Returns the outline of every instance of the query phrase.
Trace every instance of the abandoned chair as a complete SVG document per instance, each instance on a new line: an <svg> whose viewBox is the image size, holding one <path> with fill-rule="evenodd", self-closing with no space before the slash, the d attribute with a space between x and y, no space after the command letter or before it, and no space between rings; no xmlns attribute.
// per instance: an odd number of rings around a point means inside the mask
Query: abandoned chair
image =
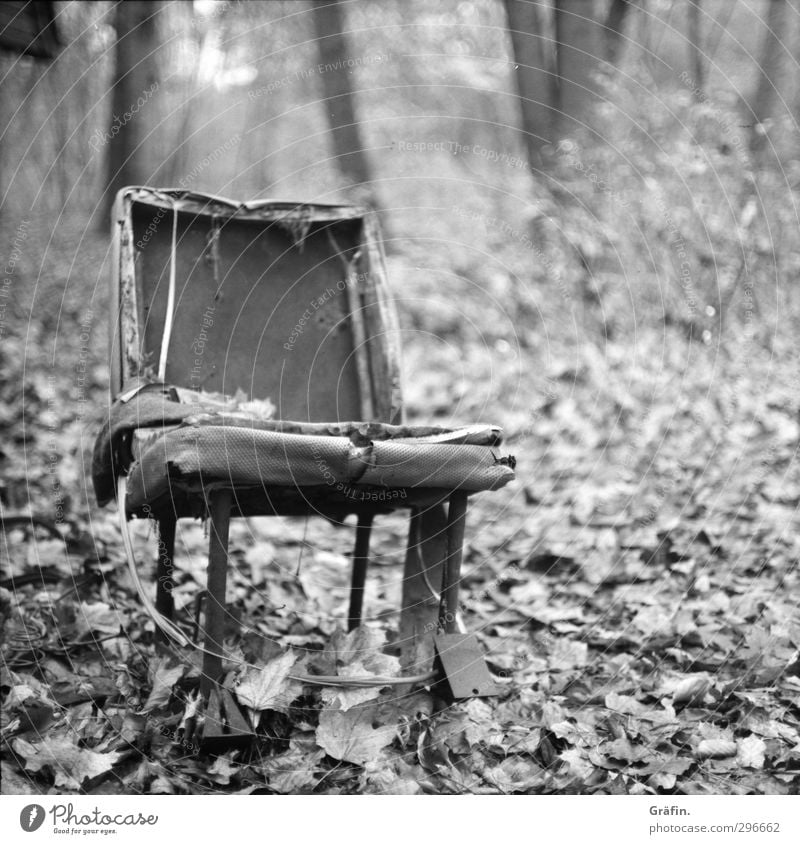
<svg viewBox="0 0 800 844"><path fill-rule="evenodd" d="M133 516L157 520L159 541L154 619L161 631L187 645L188 639L173 619L172 583L176 520L183 517L209 518L210 540L201 687L207 697L221 677L230 516L319 514L339 522L354 513L357 521L348 625L351 630L360 624L373 516L400 508L412 509L400 634L403 670L430 672L434 645L451 685L464 675L463 695L485 694L491 683L481 656L482 676L465 669L477 658L455 633L463 539L468 494L500 488L514 478L513 459L498 456L499 428L483 425L454 429L407 426L403 423L394 313L387 293L381 240L375 216L357 207L266 202L239 204L199 193L131 187L119 192L113 211L114 270L111 285L111 411L94 449L93 482L101 506L117 498L130 565L137 574L126 523ZM442 583L438 597L429 585Z"/></svg>

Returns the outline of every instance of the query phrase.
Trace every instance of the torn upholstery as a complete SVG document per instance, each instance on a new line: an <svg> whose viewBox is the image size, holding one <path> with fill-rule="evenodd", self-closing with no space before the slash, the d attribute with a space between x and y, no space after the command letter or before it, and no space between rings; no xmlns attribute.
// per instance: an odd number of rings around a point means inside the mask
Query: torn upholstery
<svg viewBox="0 0 800 844"><path fill-rule="evenodd" d="M481 425L460 428L426 427L356 422L334 423L308 423L266 419L256 413L228 411L219 403L201 399L184 403L175 400L175 391L158 383L125 394L113 406L95 445L92 470L95 493L101 506L113 499L118 475L128 474L128 511L134 513L148 503L168 496L175 487L188 491L213 485L240 487L273 487L358 486L366 488L462 489L467 492L498 489L514 478L513 461L498 456L492 448L500 443L500 428Z"/></svg>

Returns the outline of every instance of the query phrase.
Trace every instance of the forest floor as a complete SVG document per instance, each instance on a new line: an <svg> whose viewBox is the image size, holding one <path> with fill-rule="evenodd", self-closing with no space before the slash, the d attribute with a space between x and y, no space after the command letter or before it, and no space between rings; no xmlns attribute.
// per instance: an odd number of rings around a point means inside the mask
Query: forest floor
<svg viewBox="0 0 800 844"><path fill-rule="evenodd" d="M313 690L288 679L289 672L339 659L340 671L381 674L397 670L396 659L380 651L396 637L407 526L401 513L377 521L366 601L367 627L344 635L352 532L316 519L241 519L232 529L229 648L252 668L230 667L228 679L258 734L251 747L212 758L198 753L184 729L197 704L197 660L190 654L168 656L156 652L152 626L128 577L115 508L97 509L88 482L88 456L106 406L104 313L78 296L53 310L55 323L20 320L3 337L0 388L3 484L2 607L2 789L4 793L678 793L797 793L800 788L800 646L796 359L790 339L694 338L655 326L608 340L496 342L493 348L407 345L408 411L412 421L493 421L505 427L506 450L517 457L517 481L497 493L476 496L469 512L463 593L465 626L478 635L500 692L497 697L444 706L423 689L400 697L378 688L357 693ZM204 584L206 539L199 523L182 522L178 542L178 616L185 623ZM154 559L153 531L145 522L135 526L138 559ZM41 515L41 525L13 516Z"/></svg>

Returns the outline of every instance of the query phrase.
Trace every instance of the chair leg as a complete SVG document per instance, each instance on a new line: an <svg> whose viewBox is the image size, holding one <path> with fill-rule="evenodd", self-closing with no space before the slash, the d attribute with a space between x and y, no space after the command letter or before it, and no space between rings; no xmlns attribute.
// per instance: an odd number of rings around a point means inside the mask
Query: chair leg
<svg viewBox="0 0 800 844"><path fill-rule="evenodd" d="M432 634L436 631L438 622L438 601L434 593L441 581L441 571L446 553L446 512L443 504L438 503L427 507L412 510L403 582L402 607L400 623L400 657L403 670L413 673L421 673L430 669L434 656Z"/></svg>
<svg viewBox="0 0 800 844"><path fill-rule="evenodd" d="M457 633L457 615L459 604L459 592L467 507L467 493L455 492L450 496L447 523L447 554L443 568L441 594L439 610L439 629L445 633Z"/></svg>
<svg viewBox="0 0 800 844"><path fill-rule="evenodd" d="M231 490L216 490L209 495L210 532L209 543L209 555L205 623L205 633L203 665L203 675L201 681L201 690L204 698L208 699L211 689L222 678L222 663L225 617L226 584L227 578L229 529L232 500Z"/></svg>
<svg viewBox="0 0 800 844"><path fill-rule="evenodd" d="M166 516L158 519L158 556L156 568L156 594L155 607L158 612L167 619L172 620L174 612L174 600L173 595L174 581L173 577L174 567L174 552L176 529L176 520L174 516ZM163 632L157 629L156 636L159 641L166 641L167 637Z"/></svg>
<svg viewBox="0 0 800 844"><path fill-rule="evenodd" d="M360 625L362 618L363 602L369 557L369 548L371 531L374 515L365 513L358 516L353 562L350 603L348 618L348 630L352 631Z"/></svg>

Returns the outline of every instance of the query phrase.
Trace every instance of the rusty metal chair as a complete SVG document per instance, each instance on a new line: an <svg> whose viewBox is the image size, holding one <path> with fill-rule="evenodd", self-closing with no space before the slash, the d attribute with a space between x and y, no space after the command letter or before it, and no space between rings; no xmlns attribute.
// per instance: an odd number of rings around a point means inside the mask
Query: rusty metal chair
<svg viewBox="0 0 800 844"><path fill-rule="evenodd" d="M209 518L210 538L202 689L207 696L221 677L230 516L319 514L338 521L355 512L357 521L348 625L351 630L360 624L372 521L376 514L410 507L411 519L401 622L404 670L429 670L437 644L439 666L458 676L475 649L440 646L455 633L467 496L506 485L513 477L513 459L496 455L500 429L485 424L456 429L408 427L402 420L395 315L387 291L381 240L375 216L360 207L266 202L243 204L187 191L127 188L118 194L113 212L114 275L111 281L111 410L94 448L93 481L100 505L117 498L126 538L129 517L148 517L157 520L159 537L154 618L160 630L185 644L187 638L173 620L172 581L176 520L185 517ZM463 694L486 693L488 686L472 674ZM438 601L428 587L435 577L442 584Z"/></svg>

